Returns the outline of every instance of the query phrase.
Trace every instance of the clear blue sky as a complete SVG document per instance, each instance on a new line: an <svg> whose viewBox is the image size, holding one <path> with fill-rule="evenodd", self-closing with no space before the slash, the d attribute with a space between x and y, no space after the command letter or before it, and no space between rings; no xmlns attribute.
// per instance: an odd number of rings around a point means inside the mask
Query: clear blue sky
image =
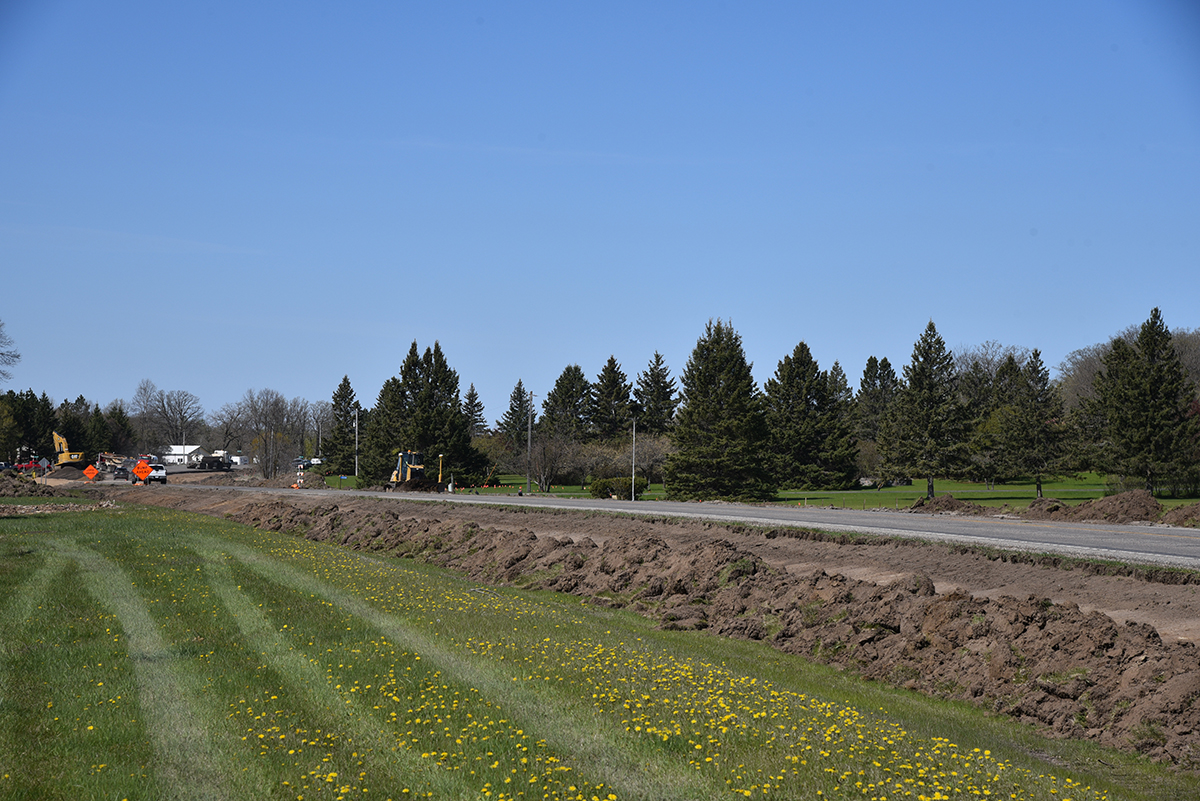
<svg viewBox="0 0 1200 801"><path fill-rule="evenodd" d="M593 379L611 353L632 380L659 350L677 377L709 318L732 320L762 383L802 339L824 368L839 360L855 388L867 356L888 357L899 371L930 318L953 349L990 340L1042 350L1047 365L1145 318L1158 305L1170 327L1200 327L1200 12L1196 3L1147 0L1116 2L457 3L5 2L0 3L0 315L23 357L4 387L100 401L131 397L140 379L195 393L210 411L254 388L326 401L345 374L367 407L416 339L422 350L438 340L465 388L474 382L493 422L519 378L542 399L564 367L575 362Z"/></svg>

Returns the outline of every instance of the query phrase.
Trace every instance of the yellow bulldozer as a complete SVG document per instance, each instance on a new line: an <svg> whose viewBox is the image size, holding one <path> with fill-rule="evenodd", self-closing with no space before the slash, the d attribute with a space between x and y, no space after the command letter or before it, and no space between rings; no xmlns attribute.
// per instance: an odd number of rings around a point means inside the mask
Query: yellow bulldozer
<svg viewBox="0 0 1200 801"><path fill-rule="evenodd" d="M74 452L70 451L67 441L61 435L56 432L52 432L54 444L57 455L57 466L60 467L70 465L81 465L84 461L84 454L81 452Z"/></svg>

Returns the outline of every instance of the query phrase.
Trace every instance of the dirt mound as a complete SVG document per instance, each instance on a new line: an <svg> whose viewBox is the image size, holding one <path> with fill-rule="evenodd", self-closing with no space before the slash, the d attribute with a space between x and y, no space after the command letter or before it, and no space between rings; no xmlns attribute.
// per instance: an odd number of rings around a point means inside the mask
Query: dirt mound
<svg viewBox="0 0 1200 801"><path fill-rule="evenodd" d="M1028 519L1091 521L1123 524L1133 522L1156 522L1162 513L1162 507L1147 490L1137 490L1084 502L1078 505L1070 506L1057 499L1044 498L1035 500L1022 516Z"/></svg>
<svg viewBox="0 0 1200 801"><path fill-rule="evenodd" d="M931 501L924 498L918 498L909 511L931 514L970 515L975 516L990 514L994 511L974 503L965 501L957 500L950 494L936 496Z"/></svg>
<svg viewBox="0 0 1200 801"><path fill-rule="evenodd" d="M27 478L22 475L10 472L0 473L0 497L60 497L73 494L66 490L38 483L32 478Z"/></svg>
<svg viewBox="0 0 1200 801"><path fill-rule="evenodd" d="M1046 596L1084 578L1038 566L1047 595L973 594L954 587L940 593L931 577L902 567L923 557L934 566L946 549L915 543L878 546L889 569L866 579L836 572L841 552L835 543L793 540L774 531L751 534L715 523L530 510L512 511L395 499L329 498L299 493L277 496L236 493L114 491L116 497L201 511L259 527L366 551L416 558L460 570L477 580L572 593L599 605L629 608L653 618L664 629L705 629L717 635L767 641L781 650L933 695L965 700L1040 726L1051 736L1085 737L1192 769L1200 763L1200 652L1190 641L1164 642L1154 627L1128 616L1122 621L1069 601L1055 602ZM821 548L826 556L808 564L771 564L758 554L793 548ZM960 575L1020 568L963 559L947 569ZM1170 593L1161 584L1143 597Z"/></svg>
<svg viewBox="0 0 1200 801"><path fill-rule="evenodd" d="M1177 507L1164 514L1161 520L1165 523L1176 526L1200 527L1200 503L1196 503L1185 506Z"/></svg>
<svg viewBox="0 0 1200 801"><path fill-rule="evenodd" d="M67 465L56 469L48 473L46 477L63 480L85 480L86 477L82 470L73 466Z"/></svg>

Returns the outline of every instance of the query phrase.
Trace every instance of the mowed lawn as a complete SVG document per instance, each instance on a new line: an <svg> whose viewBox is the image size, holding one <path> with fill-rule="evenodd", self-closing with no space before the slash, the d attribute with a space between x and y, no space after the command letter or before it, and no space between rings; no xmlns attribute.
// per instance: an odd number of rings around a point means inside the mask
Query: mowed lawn
<svg viewBox="0 0 1200 801"><path fill-rule="evenodd" d="M1200 797L1197 780L1084 743L1043 740L1031 730L968 708L861 681L751 643L726 641L703 634L655 631L639 616L592 606L575 597L481 586L431 567L258 531L218 519L142 507L0 518L0 799L473 799L948 798L1091 799Z"/></svg>

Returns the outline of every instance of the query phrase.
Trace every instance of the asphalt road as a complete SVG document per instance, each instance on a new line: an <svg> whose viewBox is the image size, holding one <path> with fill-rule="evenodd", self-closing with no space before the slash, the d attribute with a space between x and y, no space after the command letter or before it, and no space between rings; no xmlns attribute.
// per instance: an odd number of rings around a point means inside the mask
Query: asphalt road
<svg viewBox="0 0 1200 801"><path fill-rule="evenodd" d="M624 501L560 498L544 496L480 496L465 494L384 493L343 490L303 490L304 494L336 497L351 494L380 499L430 500L466 504L485 504L688 517L733 523L802 527L841 532L855 532L947 542L957 542L989 547L1136 563L1200 569L1200 530L1147 524L1118 525L1098 523L1066 523L999 518L980 518L895 512L784 506L759 506L716 502L686 503L659 501ZM258 488L235 488L243 491L290 494L298 490ZM201 492L203 487L176 482L175 487L193 487Z"/></svg>

